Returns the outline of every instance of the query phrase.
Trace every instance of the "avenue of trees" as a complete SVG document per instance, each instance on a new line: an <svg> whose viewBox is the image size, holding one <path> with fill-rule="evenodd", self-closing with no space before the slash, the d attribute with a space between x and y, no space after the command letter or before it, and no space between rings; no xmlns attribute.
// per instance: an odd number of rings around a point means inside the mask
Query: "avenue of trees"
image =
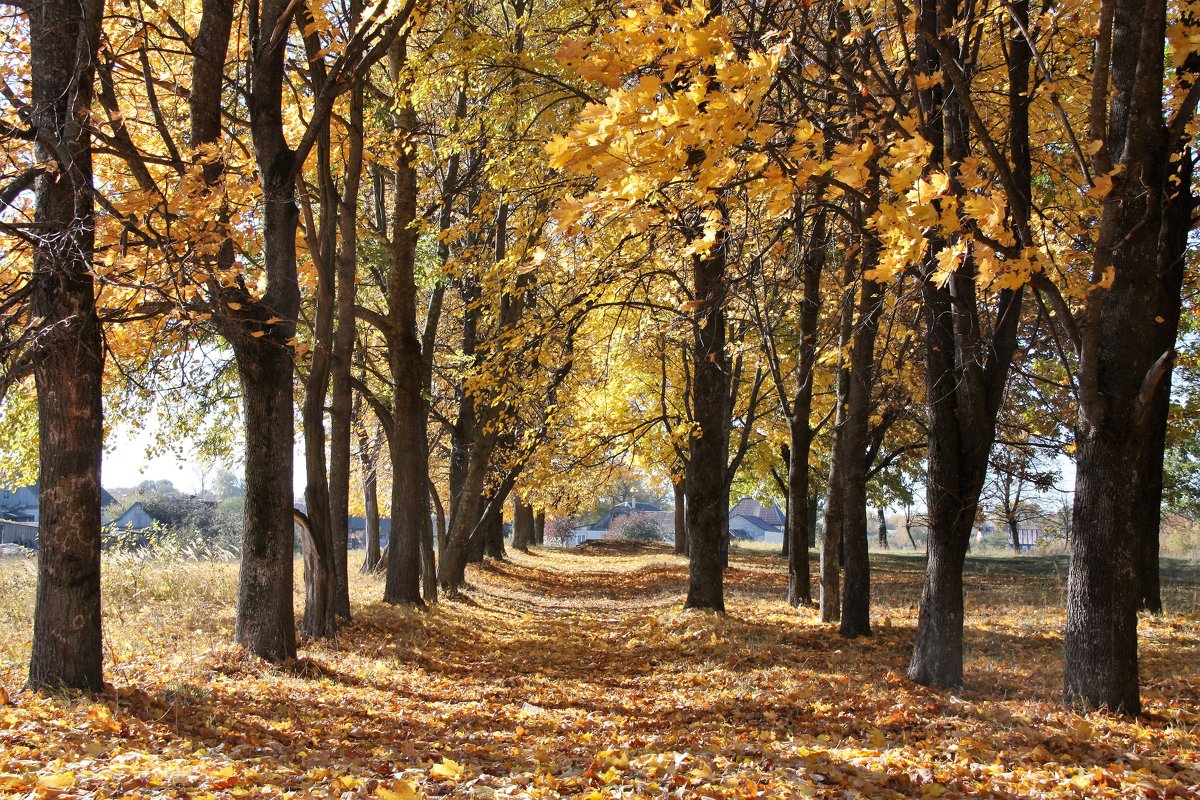
<svg viewBox="0 0 1200 800"><path fill-rule="evenodd" d="M1196 220L1195 137L1200 85L1200 26L1195 2L1155 0L622 0L394 0L14 0L0 6L0 426L5 464L23 460L41 482L41 533L30 687L102 688L100 467L106 427L162 417L161 435L203 426L216 449L236 439L244 450L244 508L236 640L254 655L277 662L295 658L297 637L329 638L350 614L347 514L360 508L369 519L365 569L384 572L384 601L418 606L461 591L468 562L504 557L503 519L513 519L515 549L544 542L548 517L586 511L616 476L655 473L674 488L676 548L691 564L686 606L723 611L731 493L755 491L787 498L788 603L813 606L847 638L871 634L871 508L924 508L928 560L908 678L920 684L951 688L964 683L964 560L983 503L995 507L1013 536L1031 497L1055 484L1062 459L1076 463L1065 634L1064 702L1138 714L1138 611L1162 611L1158 579L1162 503L1194 515L1194 275L1189 244ZM293 468L304 473L306 610L298 625L293 613ZM233 403L242 427L207 424ZM379 515L393 520L386 554L379 549ZM292 465L297 432L306 444L302 464Z"/></svg>

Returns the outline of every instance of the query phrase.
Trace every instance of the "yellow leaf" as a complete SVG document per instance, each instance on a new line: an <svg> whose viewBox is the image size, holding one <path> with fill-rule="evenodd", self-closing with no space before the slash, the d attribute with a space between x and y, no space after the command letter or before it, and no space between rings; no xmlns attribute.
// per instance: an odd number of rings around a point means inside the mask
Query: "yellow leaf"
<svg viewBox="0 0 1200 800"><path fill-rule="evenodd" d="M390 788L380 785L375 792L376 796L382 800L421 800L424 796L415 789L412 784L404 780L397 780L391 783Z"/></svg>
<svg viewBox="0 0 1200 800"><path fill-rule="evenodd" d="M41 776L38 780L38 786L51 789L69 789L74 787L76 783L76 775L72 772L66 772Z"/></svg>
<svg viewBox="0 0 1200 800"><path fill-rule="evenodd" d="M1089 155L1093 156L1097 154L1103 146L1103 140L1094 140L1089 143L1086 151Z"/></svg>
<svg viewBox="0 0 1200 800"><path fill-rule="evenodd" d="M433 777L444 780L457 781L461 779L465 770L462 765L449 758L444 758L440 764L436 764L429 770L429 774Z"/></svg>

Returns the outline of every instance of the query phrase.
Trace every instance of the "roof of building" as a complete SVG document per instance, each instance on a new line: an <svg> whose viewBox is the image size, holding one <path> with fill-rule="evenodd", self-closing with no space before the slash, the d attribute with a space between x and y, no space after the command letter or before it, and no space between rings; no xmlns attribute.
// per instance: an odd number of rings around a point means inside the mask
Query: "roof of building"
<svg viewBox="0 0 1200 800"><path fill-rule="evenodd" d="M773 501L769 507L756 499L743 496L730 511L730 518L739 515L755 518L764 521L774 527L783 527L786 523L786 517Z"/></svg>
<svg viewBox="0 0 1200 800"><path fill-rule="evenodd" d="M744 514L731 514L730 522L732 523L735 519L743 519L753 526L765 531L775 531L779 530L779 526L770 523L765 520L758 517Z"/></svg>
<svg viewBox="0 0 1200 800"><path fill-rule="evenodd" d="M0 518L8 517L10 513L18 513L18 509L34 509L38 507L40 494L40 484L36 482L32 485L19 487L0 487ZM116 502L115 498L106 490L101 488L100 493L101 507L103 508Z"/></svg>

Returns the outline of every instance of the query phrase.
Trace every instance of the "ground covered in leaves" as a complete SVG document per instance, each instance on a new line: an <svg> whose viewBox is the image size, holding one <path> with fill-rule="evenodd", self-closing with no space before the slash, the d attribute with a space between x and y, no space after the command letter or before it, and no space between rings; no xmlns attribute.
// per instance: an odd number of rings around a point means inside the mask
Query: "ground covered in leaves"
<svg viewBox="0 0 1200 800"><path fill-rule="evenodd" d="M269 668L230 646L237 565L115 557L106 566L106 693L98 699L21 693L33 595L33 562L4 559L0 570L0 797L314 797L407 800L416 797L646 798L931 797L1200 797L1200 595L1194 566L1175 566L1168 575L1166 617L1141 621L1145 716L1136 721L1060 709L1063 562L1036 558L971 560L968 584L968 687L953 693L915 687L903 677L913 637L922 563L915 555L875 558L875 636L844 642L809 609L790 610L781 600L786 580L781 559L764 552L738 554L727 576L728 615L682 611L687 563L663 549L611 545L568 552L548 549L471 569L466 597L421 612L383 606L379 578L354 578L355 620L333 644L304 647L298 664Z"/></svg>

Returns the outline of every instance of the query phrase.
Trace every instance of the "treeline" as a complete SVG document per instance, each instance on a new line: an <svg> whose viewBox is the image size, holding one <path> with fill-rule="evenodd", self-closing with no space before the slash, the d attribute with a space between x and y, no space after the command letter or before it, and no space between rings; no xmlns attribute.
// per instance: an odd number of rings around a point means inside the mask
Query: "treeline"
<svg viewBox="0 0 1200 800"><path fill-rule="evenodd" d="M788 500L789 603L812 604L847 637L871 634L867 506L910 505L923 488L929 557L909 678L926 685L963 683L964 560L985 490L1015 532L1023 500L1052 484L1060 453L1077 463L1063 676L1066 702L1138 713L1137 610L1159 611L1158 546L1166 444L1187 453L1186 429L1169 425L1177 343L1190 327L1188 243L1195 212L1193 157L1199 64L1192 4L1137 0L877 3L865 0L578 3L505 0L463 4L211 0L108 3L98 0L38 0L3 19L0 51L16 69L1 102L5 159L0 386L12 399L36 391L43 530L30 686L101 688L99 467L105 418L138 417L167 395L181 418L240 401L246 451L244 533L235 637L252 653L275 662L294 657L292 445L297 411L305 446L305 637L330 637L349 612L346 518L354 505L376 521L366 568L377 567L380 494L391 514L384 600L418 605L461 590L468 561L503 556L502 513L511 502L517 548L542 539L546 514L583 509L620 467L671 476L677 512L676 547L691 562L687 606L723 610L732 488L773 484ZM820 515L824 531L814 587L808 542Z"/></svg>

